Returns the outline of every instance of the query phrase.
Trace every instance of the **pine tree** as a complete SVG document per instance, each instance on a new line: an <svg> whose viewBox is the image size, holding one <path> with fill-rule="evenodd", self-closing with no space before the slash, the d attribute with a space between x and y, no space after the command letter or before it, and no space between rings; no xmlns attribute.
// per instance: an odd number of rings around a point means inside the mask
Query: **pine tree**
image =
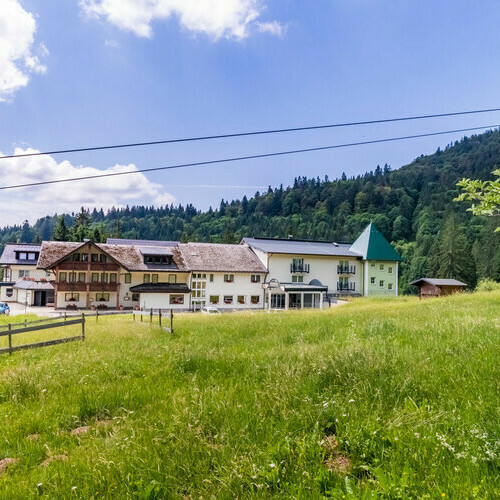
<svg viewBox="0 0 500 500"><path fill-rule="evenodd" d="M62 215L58 217L53 236L53 240L58 241L68 241L69 239L69 231L65 221L65 219L63 215Z"/></svg>

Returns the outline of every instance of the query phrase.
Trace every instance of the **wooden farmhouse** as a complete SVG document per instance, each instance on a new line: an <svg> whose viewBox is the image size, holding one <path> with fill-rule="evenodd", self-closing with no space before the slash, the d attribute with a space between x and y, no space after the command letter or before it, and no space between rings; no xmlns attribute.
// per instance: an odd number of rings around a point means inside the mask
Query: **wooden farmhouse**
<svg viewBox="0 0 500 500"><path fill-rule="evenodd" d="M419 288L420 298L444 296L462 292L467 285L468 284L452 279L444 279L422 278L409 283Z"/></svg>

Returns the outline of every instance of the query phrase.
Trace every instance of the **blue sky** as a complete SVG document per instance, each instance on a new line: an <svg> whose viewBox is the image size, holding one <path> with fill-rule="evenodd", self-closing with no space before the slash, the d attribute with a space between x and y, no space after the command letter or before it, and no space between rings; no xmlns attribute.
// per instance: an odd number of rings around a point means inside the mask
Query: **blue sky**
<svg viewBox="0 0 500 500"><path fill-rule="evenodd" d="M360 0L53 0L0 0L0 150L3 155L30 148L40 151L64 148L231 132L495 107L499 106L500 3L496 1ZM191 203L202 209L218 205L220 199L240 198L271 186L291 184L295 176L356 175L388 162L394 169L461 137L453 135L212 167L203 167L101 181L2 192L0 200L1 226L56 212L78 210L80 206L105 206L131 204ZM1 160L1 185L82 174L98 170L144 168L194 161L500 123L500 113L483 115L282 135L45 157L28 160Z"/></svg>

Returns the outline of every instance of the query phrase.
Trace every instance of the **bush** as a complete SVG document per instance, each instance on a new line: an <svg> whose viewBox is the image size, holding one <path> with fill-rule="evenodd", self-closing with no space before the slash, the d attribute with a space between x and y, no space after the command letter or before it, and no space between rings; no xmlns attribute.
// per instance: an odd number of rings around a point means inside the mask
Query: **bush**
<svg viewBox="0 0 500 500"><path fill-rule="evenodd" d="M500 290L500 283L488 278L484 278L478 283L476 287L476 291L489 291Z"/></svg>

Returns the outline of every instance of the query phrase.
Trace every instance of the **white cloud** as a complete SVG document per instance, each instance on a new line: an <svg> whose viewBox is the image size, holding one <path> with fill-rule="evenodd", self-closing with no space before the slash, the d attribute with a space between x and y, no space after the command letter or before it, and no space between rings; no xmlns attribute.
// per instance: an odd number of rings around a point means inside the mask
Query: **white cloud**
<svg viewBox="0 0 500 500"><path fill-rule="evenodd" d="M44 73L46 68L39 59L49 54L47 48L42 43L38 47L34 47L34 35L36 31L36 22L32 14L23 9L18 0L0 0L0 102L10 101L17 90L27 85L31 73Z"/></svg>
<svg viewBox="0 0 500 500"><path fill-rule="evenodd" d="M80 0L80 4L84 12L91 17L103 18L125 31L131 31L138 36L150 38L152 34L152 23L156 21L165 20L173 16L177 17L182 27L190 31L204 33L216 40L222 38L229 38L242 39L248 36L252 30L270 33L274 35L283 35L284 27L277 21L262 23L256 21L265 8L264 0Z"/></svg>
<svg viewBox="0 0 500 500"><path fill-rule="evenodd" d="M94 179L1 191L0 204L0 225L18 224L27 219L34 222L37 218L55 213L78 211L81 206L102 208L119 207L128 204L164 205L177 202L175 198L164 190L163 186L152 182L142 173L137 174ZM38 182L57 179L72 178L118 172L137 171L138 169L134 164L124 165L115 165L103 170L88 166L76 166L67 161L57 162L52 156L41 156L7 159L1 160L2 175L0 179L0 186ZM15 154L38 152L31 148L24 150L16 147Z"/></svg>

